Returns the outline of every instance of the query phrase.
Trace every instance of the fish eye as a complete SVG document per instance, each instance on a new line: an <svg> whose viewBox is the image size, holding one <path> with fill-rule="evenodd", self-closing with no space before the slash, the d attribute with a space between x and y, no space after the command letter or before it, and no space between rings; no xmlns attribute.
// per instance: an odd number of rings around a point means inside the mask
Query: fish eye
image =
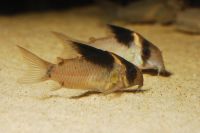
<svg viewBox="0 0 200 133"><path fill-rule="evenodd" d="M145 57L151 56L150 55L150 50L145 48L144 47L143 53Z"/></svg>

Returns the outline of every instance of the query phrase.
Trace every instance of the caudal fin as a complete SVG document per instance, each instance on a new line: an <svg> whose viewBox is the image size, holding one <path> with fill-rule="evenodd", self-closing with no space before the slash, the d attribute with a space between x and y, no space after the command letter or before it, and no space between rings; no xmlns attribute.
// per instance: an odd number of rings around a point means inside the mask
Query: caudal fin
<svg viewBox="0 0 200 133"><path fill-rule="evenodd" d="M20 46L17 46L19 49L21 53L24 58L25 61L28 66L28 70L26 71L24 76L17 81L20 83L34 83L46 80L48 79L47 71L48 67L52 64L50 63L46 61L45 61L36 55L25 49Z"/></svg>

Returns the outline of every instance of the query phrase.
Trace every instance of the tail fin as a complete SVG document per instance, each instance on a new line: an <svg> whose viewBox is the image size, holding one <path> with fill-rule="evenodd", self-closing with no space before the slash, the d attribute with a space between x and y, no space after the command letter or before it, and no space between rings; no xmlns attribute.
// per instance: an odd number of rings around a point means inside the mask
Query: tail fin
<svg viewBox="0 0 200 133"><path fill-rule="evenodd" d="M52 64L50 63L46 61L45 61L29 51L25 49L20 46L17 46L19 49L21 53L24 58L27 65L28 65L28 69L24 76L20 79L17 81L20 83L34 83L46 80L48 79L47 71L48 67Z"/></svg>

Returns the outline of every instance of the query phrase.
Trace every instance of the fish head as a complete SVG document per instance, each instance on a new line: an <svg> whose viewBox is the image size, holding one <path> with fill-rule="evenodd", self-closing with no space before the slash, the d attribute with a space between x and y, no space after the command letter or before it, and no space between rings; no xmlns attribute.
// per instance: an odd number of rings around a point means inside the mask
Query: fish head
<svg viewBox="0 0 200 133"><path fill-rule="evenodd" d="M159 48L152 43L146 39L141 35L140 34L135 32L136 33L133 33L134 38L133 49L136 51L132 52L135 54L134 63L135 64L141 69L153 69L158 70L158 73L165 72L165 68L163 59L162 54L162 53Z"/></svg>
<svg viewBox="0 0 200 133"><path fill-rule="evenodd" d="M163 59L162 53L159 48L152 44L153 43L147 42L145 43L143 43L142 52L143 68L144 69L153 69L158 70L158 74L163 73L161 72L165 72L165 67Z"/></svg>
<svg viewBox="0 0 200 133"><path fill-rule="evenodd" d="M121 59L120 58L121 62L125 67L126 72L125 73L126 80L125 81L126 87L130 87L133 86L138 85L138 88L141 88L143 85L143 75L141 71L137 66L126 60L122 58Z"/></svg>

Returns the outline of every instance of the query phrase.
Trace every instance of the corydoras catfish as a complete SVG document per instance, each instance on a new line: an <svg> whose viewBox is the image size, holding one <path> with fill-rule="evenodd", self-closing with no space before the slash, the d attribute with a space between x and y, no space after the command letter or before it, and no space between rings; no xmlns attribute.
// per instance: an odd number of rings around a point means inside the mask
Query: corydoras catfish
<svg viewBox="0 0 200 133"><path fill-rule="evenodd" d="M137 85L139 88L143 86L143 77L141 71L136 66L117 55L113 53L106 51L101 50L73 40L65 38L65 41L67 41L66 47L70 49L71 53L74 57L65 59L58 57L58 62L54 64L44 60L27 50L19 46L18 47L22 54L29 67L28 71L25 75L20 81L22 83L33 83L48 80L53 80L59 83L61 88L64 87L66 88L77 89L100 92L104 94L108 94L120 90L129 89ZM56 34L59 36L61 34Z"/></svg>
<svg viewBox="0 0 200 133"><path fill-rule="evenodd" d="M107 37L97 38L91 37L89 41L89 44L94 47L104 50L110 51L120 56L129 61L137 66L141 69L154 69L158 70L158 74L166 72L165 69L164 61L163 60L162 53L159 48L149 41L143 37L143 36L136 32L125 28L109 24L107 27L108 27L110 35L106 36Z"/></svg>

